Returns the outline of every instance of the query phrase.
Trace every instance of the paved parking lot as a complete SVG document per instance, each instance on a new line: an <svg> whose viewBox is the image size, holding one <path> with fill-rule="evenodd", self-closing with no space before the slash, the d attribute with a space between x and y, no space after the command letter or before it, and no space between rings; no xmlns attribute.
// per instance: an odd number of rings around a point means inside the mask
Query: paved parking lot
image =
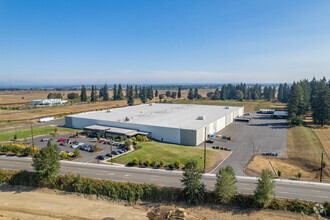
<svg viewBox="0 0 330 220"><path fill-rule="evenodd" d="M111 153L111 150L117 150L122 148L115 147L117 146L112 146L112 149L110 145L101 143L99 145L100 148L103 148L103 151L97 152L89 152L81 150L80 151L81 158L79 158L75 160L74 161L86 163L98 163L97 159L96 158L97 155L104 155L108 153ZM56 144L64 151L68 151L72 152L75 150L69 146L73 145L71 144L67 144L66 146L62 146L61 147L60 142L56 141L61 138L69 138L70 134L60 134L56 136L52 142L52 144ZM83 145L94 145L97 143L97 139L83 136L78 136L80 137L70 138L70 140L71 140L83 143ZM50 135L43 135L34 138L34 143L38 148L42 148L46 146L47 146L48 141L42 142L41 140L44 138L52 138L52 136ZM26 139L30 142L31 142L31 137L30 139Z"/></svg>
<svg viewBox="0 0 330 220"><path fill-rule="evenodd" d="M244 122L234 122L219 132L217 135L231 136L232 141L228 142L224 142L218 138L213 138L214 142L213 144L207 144L208 147L217 146L229 148L234 152L212 173L217 173L220 168L229 165L233 167L237 175L245 175L244 170L245 167L255 154L261 154L264 152L271 152L278 153L278 157L285 157L286 153L287 133L288 123L286 119L274 119L270 116L272 115L258 114L254 112L249 114L252 119L250 123Z"/></svg>

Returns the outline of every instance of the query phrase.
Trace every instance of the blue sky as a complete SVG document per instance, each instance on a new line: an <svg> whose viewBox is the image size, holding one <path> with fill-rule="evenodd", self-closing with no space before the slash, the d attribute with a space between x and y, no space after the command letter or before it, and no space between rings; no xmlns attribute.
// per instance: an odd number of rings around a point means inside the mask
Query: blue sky
<svg viewBox="0 0 330 220"><path fill-rule="evenodd" d="M220 83L229 82L266 83L289 82L304 78L330 76L330 0L244 0L240 1L202 0L198 1L190 0L120 0L94 1L74 0L70 1L52 0L0 0L0 75L2 85L35 84L51 84L132 83Z"/></svg>

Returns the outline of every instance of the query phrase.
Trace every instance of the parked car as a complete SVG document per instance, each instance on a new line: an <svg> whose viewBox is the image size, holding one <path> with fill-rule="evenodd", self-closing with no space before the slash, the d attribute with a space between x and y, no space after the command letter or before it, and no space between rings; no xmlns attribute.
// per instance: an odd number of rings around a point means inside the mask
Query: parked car
<svg viewBox="0 0 330 220"><path fill-rule="evenodd" d="M76 136L76 134L74 134L69 137L70 138L75 138Z"/></svg>
<svg viewBox="0 0 330 220"><path fill-rule="evenodd" d="M206 140L206 143L214 143L214 141L212 140Z"/></svg>
<svg viewBox="0 0 330 220"><path fill-rule="evenodd" d="M112 154L114 155L118 155L120 154L116 151L112 151Z"/></svg>
<svg viewBox="0 0 330 220"><path fill-rule="evenodd" d="M64 142L61 142L60 145L62 146L66 146L68 144Z"/></svg>
<svg viewBox="0 0 330 220"><path fill-rule="evenodd" d="M104 143L106 141L104 140L100 140L99 143Z"/></svg>
<svg viewBox="0 0 330 220"><path fill-rule="evenodd" d="M103 155L99 155L95 158L101 160L105 160L107 158Z"/></svg>
<svg viewBox="0 0 330 220"><path fill-rule="evenodd" d="M95 152L96 151L95 147L90 147L88 151L91 152Z"/></svg>
<svg viewBox="0 0 330 220"><path fill-rule="evenodd" d="M69 157L71 157L75 154L73 152L65 151Z"/></svg>
<svg viewBox="0 0 330 220"><path fill-rule="evenodd" d="M69 141L69 144L73 144L77 141Z"/></svg>
<svg viewBox="0 0 330 220"><path fill-rule="evenodd" d="M112 157L112 154L108 153L105 155L108 157Z"/></svg>
<svg viewBox="0 0 330 220"><path fill-rule="evenodd" d="M121 150L117 150L118 153L121 154L125 152Z"/></svg>
<svg viewBox="0 0 330 220"><path fill-rule="evenodd" d="M41 142L45 142L50 140L50 138L43 138L42 137Z"/></svg>
<svg viewBox="0 0 330 220"><path fill-rule="evenodd" d="M75 149L76 147L77 149L79 145L75 144L73 144L72 146L71 144L71 148Z"/></svg>
<svg viewBox="0 0 330 220"><path fill-rule="evenodd" d="M66 138L62 138L58 139L58 142L62 142L66 141Z"/></svg>

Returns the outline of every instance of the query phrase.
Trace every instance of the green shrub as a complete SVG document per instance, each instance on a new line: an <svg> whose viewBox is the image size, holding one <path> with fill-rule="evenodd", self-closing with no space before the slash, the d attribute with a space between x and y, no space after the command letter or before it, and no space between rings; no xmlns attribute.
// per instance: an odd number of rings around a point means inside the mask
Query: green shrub
<svg viewBox="0 0 330 220"><path fill-rule="evenodd" d="M236 194L233 199L232 201L234 205L236 205L242 208L252 208L254 204L254 199L252 195Z"/></svg>
<svg viewBox="0 0 330 220"><path fill-rule="evenodd" d="M330 202L325 202L323 206L324 206L325 216L330 216Z"/></svg>
<svg viewBox="0 0 330 220"><path fill-rule="evenodd" d="M168 167L170 169L174 169L175 168L174 164L169 164Z"/></svg>
<svg viewBox="0 0 330 220"><path fill-rule="evenodd" d="M303 176L302 172L298 172L297 177L299 179Z"/></svg>
<svg viewBox="0 0 330 220"><path fill-rule="evenodd" d="M159 162L159 166L162 167L164 166L164 161L162 160Z"/></svg>
<svg viewBox="0 0 330 220"><path fill-rule="evenodd" d="M144 164L141 158L139 160L139 165L143 165Z"/></svg>
<svg viewBox="0 0 330 220"><path fill-rule="evenodd" d="M130 162L127 164L130 166L135 166L139 164L139 160L136 158L135 158Z"/></svg>
<svg viewBox="0 0 330 220"><path fill-rule="evenodd" d="M308 215L312 213L313 213L313 211L314 203L304 201L300 200L293 200L288 203L287 210L298 213L304 213Z"/></svg>
<svg viewBox="0 0 330 220"><path fill-rule="evenodd" d="M142 136L141 135L137 135L136 137L136 141L141 142L142 140Z"/></svg>
<svg viewBox="0 0 330 220"><path fill-rule="evenodd" d="M151 159L148 158L144 163L145 166L150 166L152 162Z"/></svg>
<svg viewBox="0 0 330 220"><path fill-rule="evenodd" d="M282 172L283 171L279 170L278 170L277 174L278 172L278 177L281 177L282 176Z"/></svg>
<svg viewBox="0 0 330 220"><path fill-rule="evenodd" d="M178 160L173 163L175 164L173 164L175 169L179 169L180 167L180 162Z"/></svg>
<svg viewBox="0 0 330 220"><path fill-rule="evenodd" d="M157 162L156 161L152 161L151 165L152 167L156 167L157 166Z"/></svg>

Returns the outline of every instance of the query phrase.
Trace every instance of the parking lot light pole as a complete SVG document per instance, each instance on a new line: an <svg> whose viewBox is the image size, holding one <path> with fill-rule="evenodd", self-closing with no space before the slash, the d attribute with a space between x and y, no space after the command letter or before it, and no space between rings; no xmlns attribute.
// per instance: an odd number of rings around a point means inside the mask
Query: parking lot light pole
<svg viewBox="0 0 330 220"><path fill-rule="evenodd" d="M204 172L205 174L206 164L206 134L207 136L206 130L206 126L205 128L205 133L204 148Z"/></svg>
<svg viewBox="0 0 330 220"><path fill-rule="evenodd" d="M113 165L113 161L112 148L112 144L110 142L109 150L110 148L111 161L111 165Z"/></svg>
<svg viewBox="0 0 330 220"><path fill-rule="evenodd" d="M31 122L31 130L32 140L33 154L35 153L34 139L33 134L33 128L32 123L34 122Z"/></svg>

